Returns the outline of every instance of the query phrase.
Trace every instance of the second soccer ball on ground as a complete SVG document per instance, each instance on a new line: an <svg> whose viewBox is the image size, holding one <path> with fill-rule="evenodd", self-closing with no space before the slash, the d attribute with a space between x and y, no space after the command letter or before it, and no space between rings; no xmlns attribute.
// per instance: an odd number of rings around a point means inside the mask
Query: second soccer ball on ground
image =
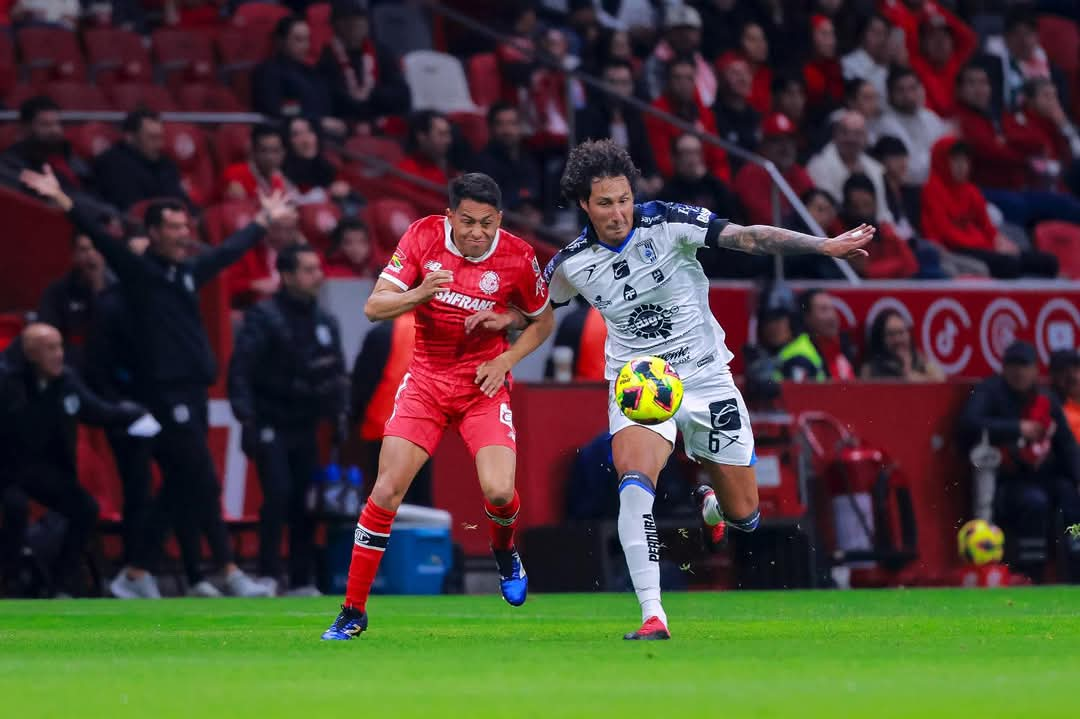
<svg viewBox="0 0 1080 719"><path fill-rule="evenodd" d="M678 410L683 398L683 384L676 371L664 360L657 357L638 357L627 362L621 370L615 384L615 401L626 417L635 422L645 425L655 425L670 419Z"/></svg>

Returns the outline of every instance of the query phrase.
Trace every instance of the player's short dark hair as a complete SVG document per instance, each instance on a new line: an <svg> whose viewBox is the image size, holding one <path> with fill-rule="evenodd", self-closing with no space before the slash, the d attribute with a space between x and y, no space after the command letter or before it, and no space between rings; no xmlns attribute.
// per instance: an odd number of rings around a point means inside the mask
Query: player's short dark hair
<svg viewBox="0 0 1080 719"><path fill-rule="evenodd" d="M610 139L589 140L574 147L569 154L560 182L560 190L564 198L572 204L582 201L587 202L590 196L593 182L599 178L625 176L632 187L640 172L633 162L627 150Z"/></svg>
<svg viewBox="0 0 1080 719"><path fill-rule="evenodd" d="M907 146L897 137L891 135L887 135L880 138L870 151L871 156L879 162L891 157L903 156L906 157L910 155Z"/></svg>
<svg viewBox="0 0 1080 719"><path fill-rule="evenodd" d="M299 264L299 257L301 254L308 253L318 254L316 250L310 245L303 243L296 243L288 245L278 252L275 262L275 267L278 273L293 273L297 271Z"/></svg>
<svg viewBox="0 0 1080 719"><path fill-rule="evenodd" d="M519 114L518 108L513 104L503 101L499 101L492 104L487 113L486 119L489 130L493 128L500 113L508 111L513 111L517 114Z"/></svg>
<svg viewBox="0 0 1080 719"><path fill-rule="evenodd" d="M846 203L846 201L850 193L860 191L867 192L876 197L874 184L867 175L860 173L851 174L843 184L842 193Z"/></svg>
<svg viewBox="0 0 1080 719"><path fill-rule="evenodd" d="M26 100L20 105L19 114L19 120L21 124L28 125L32 124L39 114L50 111L60 112L60 107L51 97L44 95L37 95Z"/></svg>
<svg viewBox="0 0 1080 719"><path fill-rule="evenodd" d="M341 246L344 240L345 234L350 231L360 230L368 233L368 228L365 222L358 217L348 217L340 220L331 234L330 239L330 245L331 251L337 251Z"/></svg>
<svg viewBox="0 0 1080 719"><path fill-rule="evenodd" d="M131 134L137 133L141 128L144 122L149 121L154 121L161 122L160 116L155 111L142 107L129 112L125 117L122 123L121 128L123 132Z"/></svg>
<svg viewBox="0 0 1080 719"><path fill-rule="evenodd" d="M890 70L887 77L887 91L891 97L897 83L901 80L907 77L913 77L921 83L921 81L916 73L909 67L894 65Z"/></svg>
<svg viewBox="0 0 1080 719"><path fill-rule="evenodd" d="M453 179L449 184L448 192L449 206L451 210L456 210L462 201L467 199L476 202L490 205L501 211L502 207L502 200L501 191L494 179L483 173L473 172L461 175Z"/></svg>
<svg viewBox="0 0 1080 719"><path fill-rule="evenodd" d="M268 137L277 137L284 145L285 140L281 132L277 126L269 123L260 123L251 128L250 138L251 148L256 148L261 140Z"/></svg>
<svg viewBox="0 0 1080 719"><path fill-rule="evenodd" d="M165 211L187 211L186 206L178 200L172 199L162 199L151 202L145 210L143 221L144 227L148 230L152 228L158 228L163 224Z"/></svg>

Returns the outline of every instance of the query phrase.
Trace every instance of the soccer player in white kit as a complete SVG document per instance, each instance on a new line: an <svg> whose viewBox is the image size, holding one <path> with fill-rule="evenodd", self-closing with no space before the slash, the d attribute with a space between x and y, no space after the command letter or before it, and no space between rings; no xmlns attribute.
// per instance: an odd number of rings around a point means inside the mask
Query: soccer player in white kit
<svg viewBox="0 0 1080 719"><path fill-rule="evenodd" d="M603 315L607 327L606 376L610 383L608 412L614 464L620 481L618 532L642 614L642 626L624 639L670 639L670 634L660 597L659 540L652 512L656 481L672 451L678 430L682 432L686 454L706 468L712 485L697 492L705 522L712 527L722 522L739 531L753 532L759 521L753 436L745 404L727 366L733 357L725 344L725 334L709 308L709 283L695 255L700 247L727 248L755 254L820 254L846 259L868 255L863 248L873 237L874 227L863 225L834 238L820 238L770 226L740 226L716 217L709 209L655 201L634 205L632 185L639 174L627 152L611 140L588 141L572 149L559 185L564 197L587 212L589 222L582 234L554 257L545 270L552 304L564 304L579 294ZM638 425L625 417L614 401L614 381L622 365L633 357L660 356L674 367L684 382L684 401L674 418L655 426Z"/></svg>

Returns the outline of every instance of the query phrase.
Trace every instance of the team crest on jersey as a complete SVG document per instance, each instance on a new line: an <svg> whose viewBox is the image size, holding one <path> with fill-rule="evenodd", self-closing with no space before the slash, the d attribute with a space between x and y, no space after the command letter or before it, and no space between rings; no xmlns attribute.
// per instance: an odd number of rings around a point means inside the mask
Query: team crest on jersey
<svg viewBox="0 0 1080 719"><path fill-rule="evenodd" d="M666 339L670 336L673 326L672 318L678 313L679 307L677 306L669 310L655 304L644 304L634 309L624 326L625 330L631 332L640 338L651 339L661 338Z"/></svg>
<svg viewBox="0 0 1080 719"><path fill-rule="evenodd" d="M635 247L643 261L647 264L654 264L658 259L658 255L656 251L654 243L651 239L647 239L636 244Z"/></svg>
<svg viewBox="0 0 1080 719"><path fill-rule="evenodd" d="M439 262L434 260L430 260L425 263L424 268L432 272L438 271L442 268L442 264Z"/></svg>
<svg viewBox="0 0 1080 719"><path fill-rule="evenodd" d="M486 294L493 294L499 289L500 281L498 274L493 271L487 271L482 274L479 281L479 289Z"/></svg>

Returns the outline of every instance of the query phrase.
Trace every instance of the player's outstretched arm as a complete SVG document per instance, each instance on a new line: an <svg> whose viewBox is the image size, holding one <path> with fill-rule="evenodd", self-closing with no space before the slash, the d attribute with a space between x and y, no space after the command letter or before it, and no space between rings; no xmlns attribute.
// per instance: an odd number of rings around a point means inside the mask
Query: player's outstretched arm
<svg viewBox="0 0 1080 719"><path fill-rule="evenodd" d="M428 274L419 286L409 290L404 290L385 279L378 279L364 307L364 313L369 320L375 322L394 318L411 310L417 306L428 302L447 287L452 280L452 273L447 270L438 270Z"/></svg>
<svg viewBox="0 0 1080 719"><path fill-rule="evenodd" d="M540 314L533 318L527 318L529 322L516 341L504 353L489 361L481 363L477 369L476 382L487 397L493 396L503 384L506 376L519 361L533 352L550 336L554 328L554 313L549 303Z"/></svg>
<svg viewBox="0 0 1080 719"><path fill-rule="evenodd" d="M820 254L843 259L852 259L869 256L864 248L872 239L876 231L874 227L865 224L832 238L822 238L767 225L744 226L728 223L716 239L717 246L754 254L797 255L804 254Z"/></svg>

